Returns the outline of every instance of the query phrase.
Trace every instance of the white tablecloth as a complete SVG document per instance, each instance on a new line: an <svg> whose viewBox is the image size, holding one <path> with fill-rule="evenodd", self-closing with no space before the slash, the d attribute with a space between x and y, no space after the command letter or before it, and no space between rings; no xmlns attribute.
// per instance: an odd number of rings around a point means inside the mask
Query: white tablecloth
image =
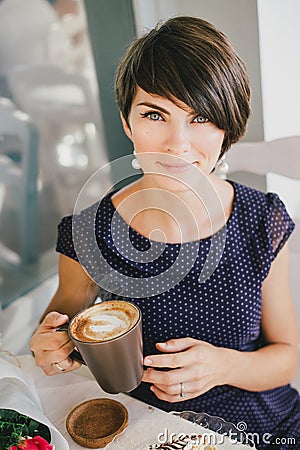
<svg viewBox="0 0 300 450"><path fill-rule="evenodd" d="M42 370L36 367L34 359L31 355L16 356L20 366L17 370L19 379L36 389L38 396L35 403L40 408L41 413L36 412L35 416L40 414L44 416L43 423L49 423L55 435L56 450L62 450L62 445L56 442L62 442L62 437L67 441L63 443L64 450L68 444L71 450L79 450L84 448L74 442L68 433L65 425L68 414L77 405L89 399L102 398L112 398L124 404L129 414L128 427L121 436L122 444L114 443L110 450L123 449L135 449L137 444L140 449L142 440L144 446L149 436L150 442L156 442L159 435L169 429L175 433L185 432L195 434L213 434L216 438L217 448L221 450L246 450L250 448L245 445L233 443L227 437L223 443L220 434L216 434L205 428L199 426L186 421L141 402L125 394L110 395L103 391L92 377L88 369L84 367L75 372L60 374L50 377L46 376ZM14 407L21 406L19 396L15 392L11 397L15 395L15 399L7 398L8 407ZM27 415L37 409L35 406L31 409L27 407L25 398L24 402ZM218 427L223 421L218 418ZM15 370L11 370L12 375ZM37 397L36 393L32 397Z"/></svg>
<svg viewBox="0 0 300 450"><path fill-rule="evenodd" d="M141 419L151 414L166 414L157 410L125 394L110 395L104 392L92 378L87 368L82 368L75 372L60 374L50 377L46 376L42 370L35 366L34 358L30 355L18 356L22 371L33 378L42 406L44 413L47 417L56 427L60 433L64 436L68 443L71 450L81 450L84 448L74 442L67 432L65 424L67 415L77 405L87 400L101 397L112 398L124 404L128 410L129 414L129 425L132 425Z"/></svg>

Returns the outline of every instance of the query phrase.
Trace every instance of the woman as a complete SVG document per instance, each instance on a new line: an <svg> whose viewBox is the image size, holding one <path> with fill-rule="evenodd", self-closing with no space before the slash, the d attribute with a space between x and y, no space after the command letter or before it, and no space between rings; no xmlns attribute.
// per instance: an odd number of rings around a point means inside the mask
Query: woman
<svg viewBox="0 0 300 450"><path fill-rule="evenodd" d="M297 448L283 444L286 437L300 440L300 402L298 393L288 385L297 372L297 326L288 284L289 253L286 242L294 226L282 203L275 194L265 194L233 182L226 181L215 175L214 169L227 150L244 134L250 110L249 103L250 95L248 78L244 65L225 36L212 25L198 18L178 17L169 20L131 44L120 64L116 78L116 92L124 130L134 146L136 156L135 167L142 166L143 176L123 189L108 194L99 204L84 211L73 219L73 239L71 217L64 218L59 227L57 250L61 253L59 265L60 285L45 314L43 321L32 338L31 345L37 363L49 375L77 369L79 364L68 357L73 347L67 336L52 332L81 309L94 301L100 288L100 295L113 298L118 294L140 306L143 316L145 367L143 382L131 395L165 410L192 410L220 416L231 423L246 422L248 432L259 434L257 448L264 449L272 442L272 448ZM93 240L87 231L91 223L97 239L98 249L90 244Z"/></svg>

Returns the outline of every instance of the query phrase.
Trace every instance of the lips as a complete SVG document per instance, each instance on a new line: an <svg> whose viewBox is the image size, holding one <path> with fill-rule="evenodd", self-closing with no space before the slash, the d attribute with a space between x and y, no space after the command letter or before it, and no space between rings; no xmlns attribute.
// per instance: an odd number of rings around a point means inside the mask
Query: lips
<svg viewBox="0 0 300 450"><path fill-rule="evenodd" d="M197 168L198 164L197 162L177 163L172 163L158 162L159 165L165 170L172 173L181 173L185 172L195 166L196 166Z"/></svg>

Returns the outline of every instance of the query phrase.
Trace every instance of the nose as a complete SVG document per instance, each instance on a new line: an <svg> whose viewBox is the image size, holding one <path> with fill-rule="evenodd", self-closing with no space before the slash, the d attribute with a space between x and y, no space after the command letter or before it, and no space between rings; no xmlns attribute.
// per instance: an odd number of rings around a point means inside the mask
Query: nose
<svg viewBox="0 0 300 450"><path fill-rule="evenodd" d="M190 134L186 123L182 123L180 124L176 123L169 127L164 146L164 150L169 153L180 156L181 155L189 152L191 148Z"/></svg>

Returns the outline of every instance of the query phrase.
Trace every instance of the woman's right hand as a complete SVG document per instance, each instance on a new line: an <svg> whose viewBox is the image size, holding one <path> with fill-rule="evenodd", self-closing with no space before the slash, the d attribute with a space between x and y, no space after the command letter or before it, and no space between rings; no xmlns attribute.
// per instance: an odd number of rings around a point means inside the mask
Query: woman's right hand
<svg viewBox="0 0 300 450"><path fill-rule="evenodd" d="M69 317L65 314L61 314L57 312L49 312L46 316L31 338L30 345L32 351L34 355L37 366L41 367L46 375L55 375L62 372L66 372L78 369L82 365L78 362L73 360L69 357L74 348L74 345L66 332L56 332L56 328L69 321Z"/></svg>

